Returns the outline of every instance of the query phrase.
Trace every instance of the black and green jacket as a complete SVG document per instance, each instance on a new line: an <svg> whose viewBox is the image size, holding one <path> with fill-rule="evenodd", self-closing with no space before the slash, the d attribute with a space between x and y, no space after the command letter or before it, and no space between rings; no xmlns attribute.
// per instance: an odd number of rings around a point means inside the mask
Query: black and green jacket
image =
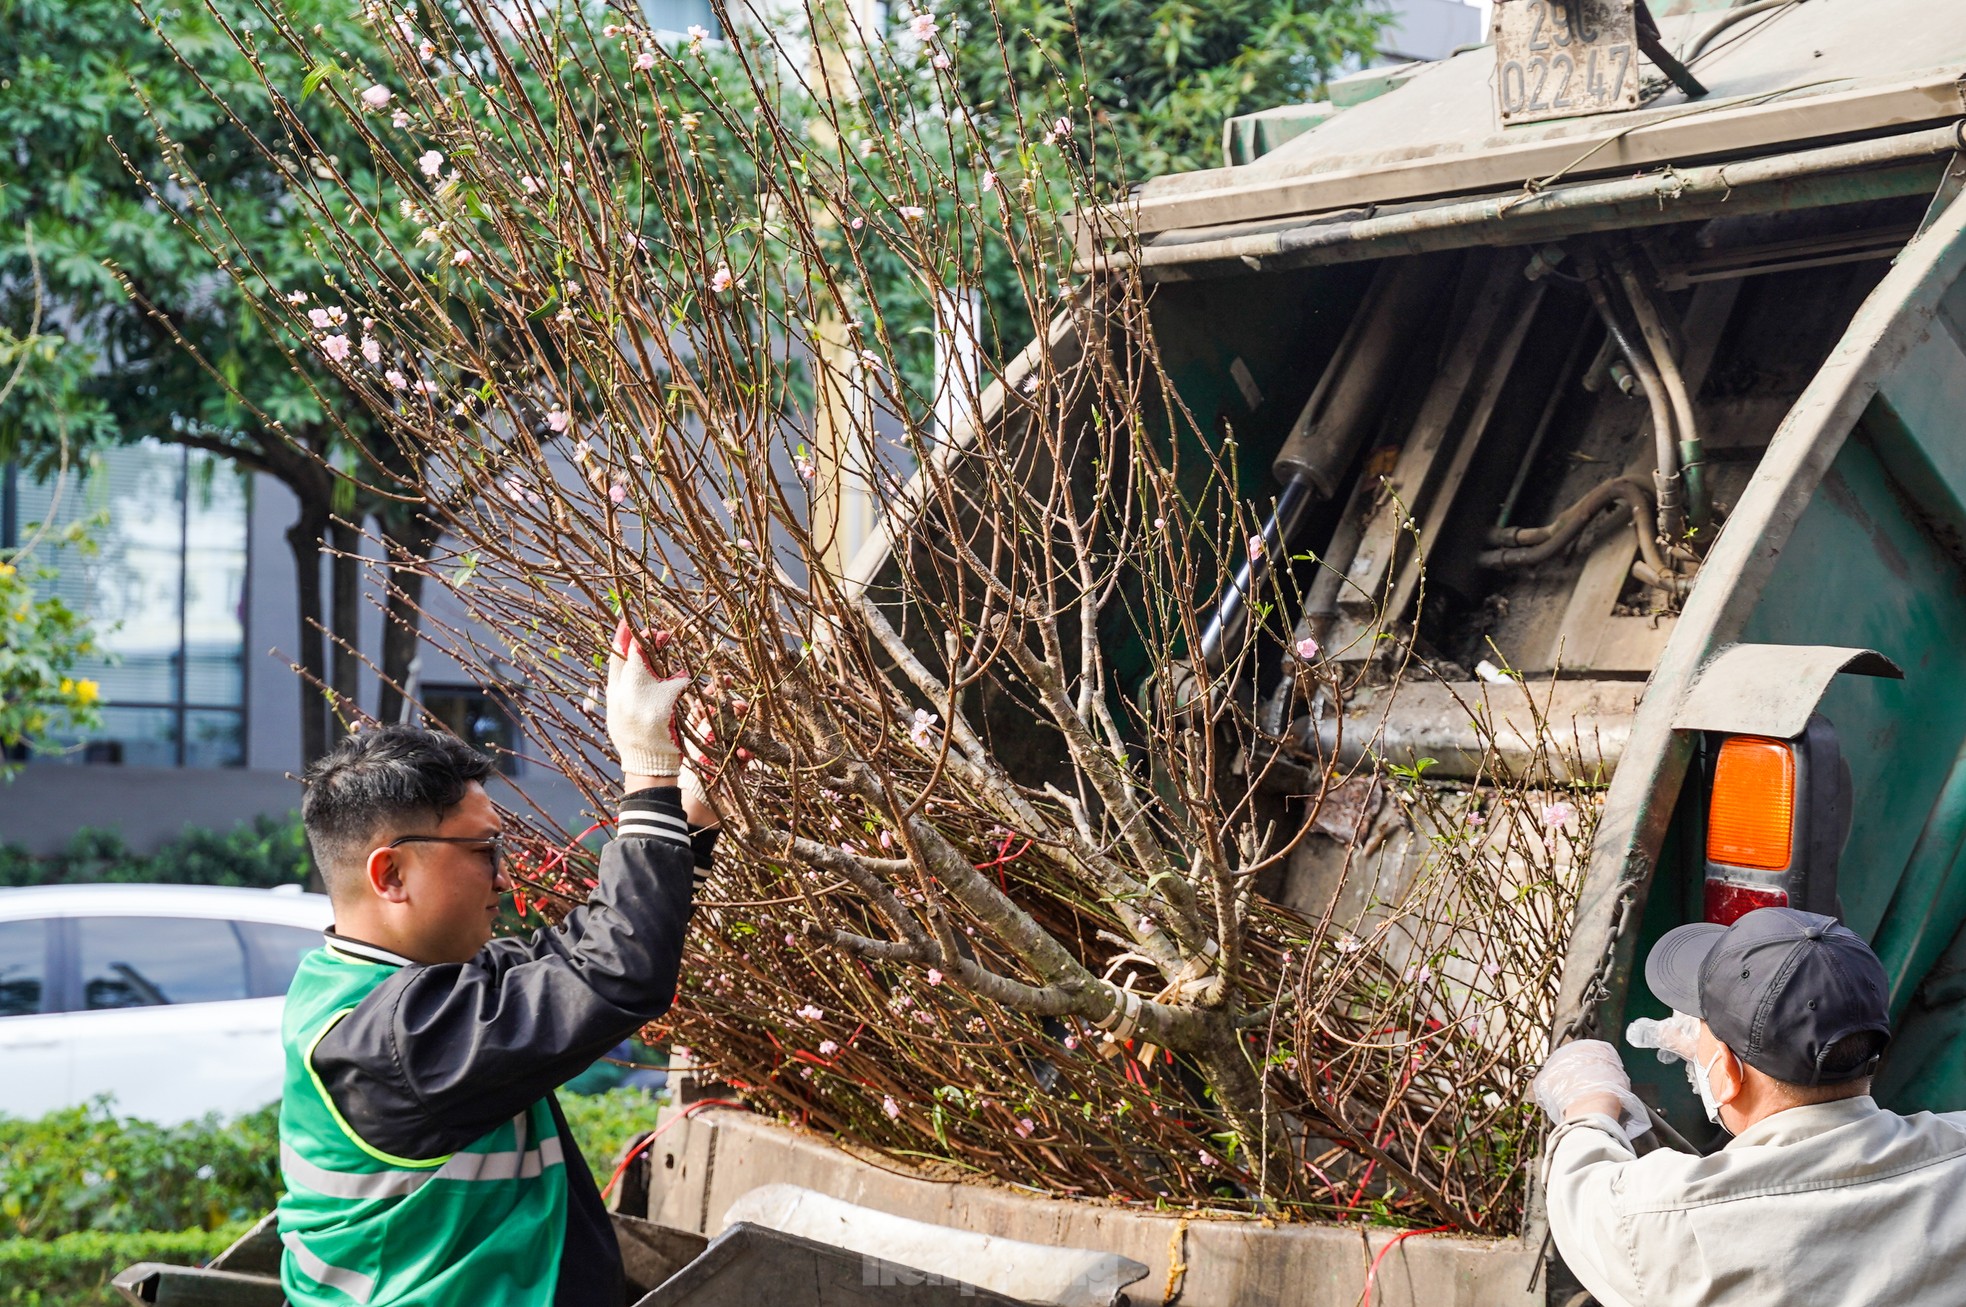
<svg viewBox="0 0 1966 1307"><path fill-rule="evenodd" d="M657 789L628 796L592 897L554 929L494 941L467 963L422 965L330 930L325 947L305 957L288 996L285 1029L288 1071L281 1116L283 1196L278 1210L287 1294L297 1306L494 1302L560 1307L614 1307L623 1300L620 1254L602 1201L552 1091L672 1005L697 876L708 863L714 833L689 830L676 789Z"/></svg>

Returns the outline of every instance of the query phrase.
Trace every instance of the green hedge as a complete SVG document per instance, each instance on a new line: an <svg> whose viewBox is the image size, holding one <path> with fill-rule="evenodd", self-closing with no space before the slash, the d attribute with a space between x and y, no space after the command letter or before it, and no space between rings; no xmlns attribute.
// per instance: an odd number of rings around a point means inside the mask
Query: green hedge
<svg viewBox="0 0 1966 1307"><path fill-rule="evenodd" d="M46 1239L87 1231L123 1233L219 1226L251 1221L271 1208L280 1194L276 1105L226 1121L215 1117L168 1127L113 1116L107 1104L100 1102L29 1120L0 1116L0 1237ZM654 1126L658 1102L638 1090L618 1089L601 1094L561 1098L570 1129L597 1178L605 1183L617 1153L637 1134Z"/></svg>
<svg viewBox="0 0 1966 1307"><path fill-rule="evenodd" d="M277 1109L272 1106L224 1122L216 1117L169 1127L114 1117L106 1102L65 1109L31 1120L0 1116L0 1236L45 1240L82 1232L129 1234L217 1227L251 1221L270 1208L279 1194Z"/></svg>
<svg viewBox="0 0 1966 1307"><path fill-rule="evenodd" d="M17 845L0 845L0 887L72 883L166 883L264 888L305 881L309 868L305 837L297 815L277 818L262 815L224 832L193 827L149 856L133 853L116 830L85 828L77 832L61 852L47 857L33 856Z"/></svg>
<svg viewBox="0 0 1966 1307"><path fill-rule="evenodd" d="M73 1233L47 1240L24 1238L0 1240L0 1304L13 1307L91 1307L121 1301L108 1286L111 1277L132 1264L149 1260L180 1265L202 1265L229 1246L248 1226L236 1223L213 1229L194 1229L177 1232L114 1233L98 1231Z"/></svg>
<svg viewBox="0 0 1966 1307"><path fill-rule="evenodd" d="M196 1266L213 1258L273 1205L279 1197L277 1104L227 1121L216 1117L169 1127L115 1117L105 1101L30 1120L0 1116L0 1307L79 1307L116 1301L106 1283L122 1268L144 1260ZM599 1183L607 1181L615 1157L631 1138L653 1126L659 1104L641 1091L620 1089L606 1093L562 1098L567 1121Z"/></svg>
<svg viewBox="0 0 1966 1307"><path fill-rule="evenodd" d="M610 1177L617 1154L637 1135L655 1127L659 1101L636 1089L614 1089L603 1093L585 1095L561 1094L559 1100L570 1129L598 1183L604 1185Z"/></svg>
<svg viewBox="0 0 1966 1307"><path fill-rule="evenodd" d="M121 1268L146 1259L194 1266L212 1258L276 1202L279 1195L277 1104L227 1121L216 1117L169 1127L115 1117L106 1102L30 1120L0 1116L0 1307L63 1307L112 1301L102 1287ZM599 1183L606 1183L615 1156L633 1136L654 1126L658 1103L638 1090L616 1090L601 1094L562 1098L567 1121Z"/></svg>

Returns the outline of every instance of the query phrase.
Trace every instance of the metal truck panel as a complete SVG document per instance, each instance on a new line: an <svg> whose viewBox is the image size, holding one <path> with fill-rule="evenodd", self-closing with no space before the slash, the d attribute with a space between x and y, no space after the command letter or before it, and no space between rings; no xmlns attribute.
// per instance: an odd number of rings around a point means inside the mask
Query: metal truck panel
<svg viewBox="0 0 1966 1307"><path fill-rule="evenodd" d="M650 1151L650 1220L714 1236L727 1227L734 1204L763 1184L796 1184L869 1208L967 1232L1058 1247L1104 1248L1149 1269L1127 1296L1137 1303L1179 1302L1185 1307L1251 1307L1274 1304L1355 1304L1365 1294L1367 1271L1383 1251L1370 1299L1381 1307L1437 1307L1447 1303L1497 1307L1533 1307L1543 1301L1536 1244L1438 1233L1387 1246L1402 1233L1395 1227L1274 1222L1113 1203L1044 1197L1001 1186L962 1183L856 1157L817 1134L741 1111L708 1107L673 1125Z"/></svg>
<svg viewBox="0 0 1966 1307"><path fill-rule="evenodd" d="M1125 1287L1147 1276L1148 1266L1112 1252L1011 1239L977 1231L953 1228L856 1204L797 1184L771 1183L741 1194L724 1215L726 1227L745 1223L813 1240L890 1263L911 1267L947 1281L987 1289L1021 1301L1053 1307L1113 1307Z"/></svg>
<svg viewBox="0 0 1966 1307"><path fill-rule="evenodd" d="M1839 672L1903 680L1904 671L1888 658L1873 650L1825 646L1742 644L1726 648L1703 666L1683 697L1673 722L1676 729L1789 738L1800 734Z"/></svg>
<svg viewBox="0 0 1966 1307"><path fill-rule="evenodd" d="M1959 123L1935 128L1722 164L1661 170L1635 177L1575 183L1480 197L1401 206L1363 215L1353 211L1298 220L1170 232L1134 251L1104 251L1085 261L1081 272L1138 265L1151 280L1166 281L1266 272L1491 244L1529 244L1589 232L1634 230L1713 217L1792 211L1860 201L1931 193L1937 185L1939 163L1963 145Z"/></svg>
<svg viewBox="0 0 1966 1307"><path fill-rule="evenodd" d="M1781 425L1708 557L1639 706L1621 767L1610 788L1582 894L1563 988L1562 1028L1616 1030L1622 1023L1640 925L1697 739L1674 725L1703 667L1726 646L1743 640L1779 644L1835 643L1881 650L1905 669L1904 681L1841 677L1824 695L1823 712L1845 726L1844 745L1860 800L1841 885L1851 925L1886 945L1895 982L1916 967L1912 952L1888 949L1891 908L1908 860L1946 779L1942 765L1966 740L1966 702L1956 690L1966 672L1966 604L1959 559L1910 507L1903 469L1953 463L1957 418L1915 431L1886 417L1910 409L1933 365L1948 392L1966 373L1966 353L1940 318L1966 265L1966 206L1953 204L1902 253ZM1927 475L1932 490L1955 500L1965 482Z"/></svg>
<svg viewBox="0 0 1966 1307"><path fill-rule="evenodd" d="M1130 206L1141 234L1520 187L1529 180L1618 175L1668 164L1681 165L1942 123L1966 112L1959 79L1966 62L1966 7L1953 0L1810 0L1745 24L1739 36L1718 42L1695 67L1711 94L1694 102L1672 88L1644 108L1626 113L1500 128L1493 86L1494 51L1484 47L1433 65L1387 95L1347 109L1246 166L1195 172L1148 181ZM1667 47L1687 44L1716 19L1711 12L1659 19Z"/></svg>
<svg viewBox="0 0 1966 1307"><path fill-rule="evenodd" d="M915 1267L882 1260L787 1233L741 1223L727 1229L698 1257L639 1301L635 1307L749 1307L766 1302L781 1307L992 1307L1035 1307L984 1288L926 1273Z"/></svg>

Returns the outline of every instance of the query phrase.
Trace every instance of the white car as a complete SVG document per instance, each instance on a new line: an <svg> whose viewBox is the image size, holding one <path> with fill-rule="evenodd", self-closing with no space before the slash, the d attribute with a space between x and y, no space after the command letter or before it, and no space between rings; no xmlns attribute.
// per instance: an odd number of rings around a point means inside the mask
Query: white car
<svg viewBox="0 0 1966 1307"><path fill-rule="evenodd" d="M294 891L160 885L107 884L0 889L0 1113L24 1118L110 1094L115 1113L169 1124L217 1112L228 1115L260 1108L280 1096L284 1076L280 1026L285 993L302 955L319 946L332 915L327 897Z"/></svg>

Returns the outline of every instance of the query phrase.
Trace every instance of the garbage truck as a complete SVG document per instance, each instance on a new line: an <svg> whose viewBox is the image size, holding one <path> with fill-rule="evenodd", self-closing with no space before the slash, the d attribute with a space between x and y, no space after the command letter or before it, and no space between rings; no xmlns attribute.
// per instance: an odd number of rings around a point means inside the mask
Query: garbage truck
<svg viewBox="0 0 1966 1307"><path fill-rule="evenodd" d="M1253 637L1249 606L1267 558L1318 557L1293 635L1363 663L1391 648L1423 650L1439 676L1379 705L1366 694L1319 715L1271 689L1278 731L1307 748L1471 777L1497 738L1476 738L1466 709L1546 680L1549 726L1590 745L1608 784L1568 944L1555 1038L1617 1036L1629 1019L1664 1013L1632 973L1650 944L1671 927L1781 903L1841 915L1886 964L1896 1035L1877 1077L1877 1098L1898 1111L1966 1108L1966 5L1941 0L1496 0L1489 42L1434 62L1368 69L1332 83L1328 99L1253 112L1225 124L1223 167L1148 180L1109 221L1079 225L1078 275L1143 279L1166 373L1202 429L1234 428L1269 548L1225 578L1194 660L1220 659ZM1522 1235L1503 1241L1124 1211L897 1173L740 1112L680 1102L627 1170L621 1218L650 1303L752 1301L769 1281L776 1301L1169 1302L1198 1307L1294 1302L1580 1303L1533 1204ZM131 1301L278 1302L267 1229L212 1270L133 1266L118 1281ZM1269 893L1312 914L1344 890L1345 839L1307 837ZM1669 1123L1702 1121L1678 1069L1628 1053L1638 1092ZM1027 359L984 394L981 423L994 421ZM889 564L875 550L857 565L870 582Z"/></svg>

